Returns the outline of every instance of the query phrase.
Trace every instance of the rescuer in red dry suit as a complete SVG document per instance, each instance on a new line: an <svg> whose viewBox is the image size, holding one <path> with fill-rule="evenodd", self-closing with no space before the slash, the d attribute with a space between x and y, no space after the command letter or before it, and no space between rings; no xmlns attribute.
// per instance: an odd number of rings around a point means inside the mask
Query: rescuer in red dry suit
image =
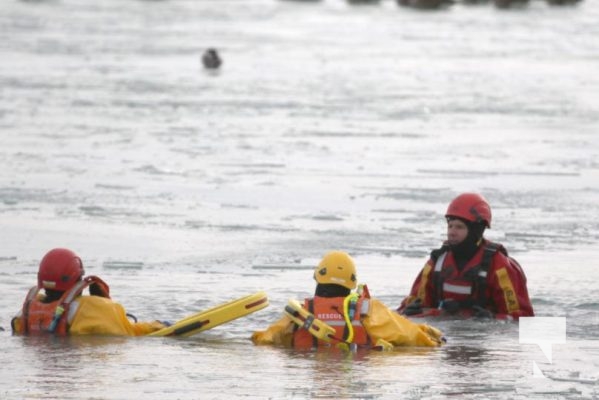
<svg viewBox="0 0 599 400"><path fill-rule="evenodd" d="M503 245L491 242L483 237L485 228L490 228L492 216L489 204L479 193L463 193L452 200L448 207L445 217L447 221L447 240L440 249L434 250L413 284L410 295L403 300L398 310L401 314L415 316L449 314L455 314L465 317L508 319L517 319L522 316L534 316L533 308L529 299L525 275L519 264L509 256Z"/></svg>

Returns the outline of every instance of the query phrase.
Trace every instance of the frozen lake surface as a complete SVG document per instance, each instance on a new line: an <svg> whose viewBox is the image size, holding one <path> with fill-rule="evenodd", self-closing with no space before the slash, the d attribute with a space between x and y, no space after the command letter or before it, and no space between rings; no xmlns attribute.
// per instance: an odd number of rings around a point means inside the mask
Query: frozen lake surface
<svg viewBox="0 0 599 400"><path fill-rule="evenodd" d="M357 6L343 0L300 1L252 0L185 1L181 0L26 1L6 0L0 12L0 291L0 337L0 397L9 399L276 398L340 398L599 399L599 293L599 74L599 1L585 0L574 6L555 7L533 0L526 6L501 11L489 3L455 5L429 13L399 6L390 0ZM310 268L330 249L345 249L356 258L360 282L368 283L372 294L393 308L401 302L431 249L440 246L445 230L443 215L449 201L461 191L479 191L490 200L495 218L487 237L503 243L524 266L536 315L567 318L567 343L553 345L549 361L536 345L519 343L518 324L431 321L446 332L448 345L436 350L408 349L387 353L305 353L251 345L249 334L279 317L288 297L308 297L315 289ZM87 273L99 275L111 285L111 295L140 319L174 319L262 289L269 294L271 307L188 340L144 338L73 338L52 340L11 336L9 323L36 278L37 262L52 247L70 247L82 256ZM199 57L208 46L218 48L225 62L218 72L203 71ZM532 374L534 361L544 377Z"/></svg>

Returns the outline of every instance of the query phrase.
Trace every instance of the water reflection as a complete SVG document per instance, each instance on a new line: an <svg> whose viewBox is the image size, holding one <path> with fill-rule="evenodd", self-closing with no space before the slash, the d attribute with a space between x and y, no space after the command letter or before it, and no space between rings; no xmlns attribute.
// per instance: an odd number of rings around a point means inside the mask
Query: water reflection
<svg viewBox="0 0 599 400"><path fill-rule="evenodd" d="M446 348L444 354L447 361L452 364L461 365L466 366L474 364L481 364L489 360L489 355L487 350L483 348L479 347L465 346L455 346Z"/></svg>
<svg viewBox="0 0 599 400"><path fill-rule="evenodd" d="M353 352L344 351L334 348L315 351L298 351L287 349L280 349L287 362L285 368L289 374L298 378L296 382L286 387L286 392L290 397L313 398L358 398L362 399L377 398L391 390L398 394L414 392L414 380L408 377L417 374L426 365L437 357L439 349L423 348L401 348L388 352L361 349ZM409 375L402 375L403 371L409 371Z"/></svg>
<svg viewBox="0 0 599 400"><path fill-rule="evenodd" d="M19 357L27 367L25 387L28 396L48 398L70 398L83 390L88 390L92 388L101 389L106 382L100 378L101 374L89 374L90 370L100 371L108 366L121 363L127 352L125 344L127 338L111 337L57 337L51 336L47 337L32 336L28 337L14 337L22 343Z"/></svg>

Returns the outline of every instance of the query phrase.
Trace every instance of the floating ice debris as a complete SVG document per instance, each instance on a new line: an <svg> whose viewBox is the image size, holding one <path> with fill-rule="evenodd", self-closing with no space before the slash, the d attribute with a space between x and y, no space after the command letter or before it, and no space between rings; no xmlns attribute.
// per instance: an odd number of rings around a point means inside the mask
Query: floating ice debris
<svg viewBox="0 0 599 400"><path fill-rule="evenodd" d="M303 265L295 264L285 265L277 264L274 264L270 265L252 265L252 269L276 270L311 270L315 269L315 266L311 265Z"/></svg>
<svg viewBox="0 0 599 400"><path fill-rule="evenodd" d="M434 9L453 4L453 0L397 0L397 3L402 6L407 6L422 9Z"/></svg>
<svg viewBox="0 0 599 400"><path fill-rule="evenodd" d="M96 183L94 187L103 189L120 190L131 190L135 188L134 186L126 185L110 184Z"/></svg>
<svg viewBox="0 0 599 400"><path fill-rule="evenodd" d="M91 216L102 216L108 214L108 211L102 207L98 206L80 206L79 209L85 214Z"/></svg>
<svg viewBox="0 0 599 400"><path fill-rule="evenodd" d="M106 269L142 269L143 267L143 262L138 262L116 261L106 261L101 265Z"/></svg>
<svg viewBox="0 0 599 400"><path fill-rule="evenodd" d="M343 221L344 219L338 216L334 215L316 215L312 217L313 220L328 221Z"/></svg>

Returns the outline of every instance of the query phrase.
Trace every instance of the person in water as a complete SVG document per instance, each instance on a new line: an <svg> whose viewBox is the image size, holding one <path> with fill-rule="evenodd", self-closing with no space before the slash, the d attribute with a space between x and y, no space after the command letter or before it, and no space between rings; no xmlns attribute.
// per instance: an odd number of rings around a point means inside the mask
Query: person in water
<svg viewBox="0 0 599 400"><path fill-rule="evenodd" d="M38 284L30 289L19 314L12 319L11 326L14 334L34 335L41 334L54 334L59 336L72 335L100 335L141 336L166 327L160 321L146 322L131 322L122 306L110 299L108 284L96 276L84 276L84 268L81 260L73 251L62 248L56 248L49 251L40 262L38 273ZM88 288L90 295L82 295L83 290Z"/></svg>
<svg viewBox="0 0 599 400"><path fill-rule="evenodd" d="M204 68L213 70L219 68L222 64L222 60L217 50L213 48L209 48L203 53L202 58L202 63Z"/></svg>
<svg viewBox="0 0 599 400"><path fill-rule="evenodd" d="M491 227L491 208L484 197L476 193L463 193L453 199L449 205L445 216L447 223L447 240L440 249L433 250L430 257L414 282L409 296L403 300L397 311L405 315L429 314L457 314L464 317L507 319L517 319L522 316L534 316L533 308L529 299L525 274L519 264L509 256L505 248L500 244L489 241L483 237L485 229Z"/></svg>
<svg viewBox="0 0 599 400"><path fill-rule="evenodd" d="M311 312L315 318L324 322L335 329L335 336L331 342L319 339L311 335L307 327L297 325L287 314L263 331L255 331L251 338L255 345L277 345L302 349L334 345L340 343L348 344L357 347L425 346L430 347L440 346L444 340L440 331L425 324L417 324L398 314L379 301L370 297L367 289L363 288L360 294L351 291L357 287L357 276L354 261L346 252L334 251L325 255L314 271L314 278L317 284L314 297L306 299L303 307Z"/></svg>

